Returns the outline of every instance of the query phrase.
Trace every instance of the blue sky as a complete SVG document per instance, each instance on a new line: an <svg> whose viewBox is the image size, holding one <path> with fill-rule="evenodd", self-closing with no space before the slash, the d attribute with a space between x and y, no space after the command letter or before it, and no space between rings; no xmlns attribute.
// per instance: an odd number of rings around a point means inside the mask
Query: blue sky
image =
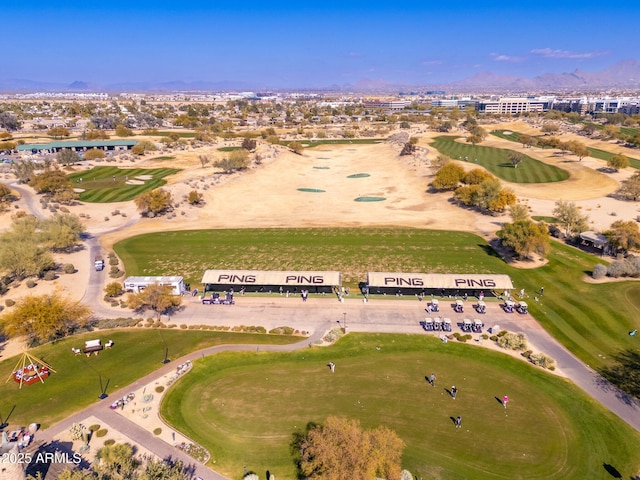
<svg viewBox="0 0 640 480"><path fill-rule="evenodd" d="M256 88L295 88L355 84L364 79L394 84L430 85L459 80L487 70L498 74L530 77L549 72L564 72L576 69L596 71L628 58L638 58L640 43L634 26L640 14L640 2L622 0L615 2L566 0L526 2L482 1L402 1L397 3L368 1L240 1L157 0L101 1L2 0L2 33L5 55L0 77L56 82L81 80L103 85L122 82L207 81L244 82Z"/></svg>

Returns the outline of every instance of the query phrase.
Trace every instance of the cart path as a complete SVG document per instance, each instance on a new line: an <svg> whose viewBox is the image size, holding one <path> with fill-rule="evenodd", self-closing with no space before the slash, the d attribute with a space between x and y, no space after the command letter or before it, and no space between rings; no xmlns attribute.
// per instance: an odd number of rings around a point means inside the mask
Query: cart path
<svg viewBox="0 0 640 480"><path fill-rule="evenodd" d="M181 461L194 476L198 476L206 480L228 480L224 476L195 461L192 457L174 447L110 408L111 400L122 398L132 391L139 389L152 382L159 377L175 370L177 364L226 351L256 351L256 344L233 344L210 347L188 354L165 365L133 383L110 394L107 399L99 400L94 404L37 433L38 442L48 443L69 429L72 423L79 423L90 417L95 417L124 435L136 444L140 445L160 458L165 459L170 458ZM333 325L326 324L311 335L296 343L285 345L259 345L260 352L271 351L284 352L307 348L314 342L323 338L325 332L331 329Z"/></svg>

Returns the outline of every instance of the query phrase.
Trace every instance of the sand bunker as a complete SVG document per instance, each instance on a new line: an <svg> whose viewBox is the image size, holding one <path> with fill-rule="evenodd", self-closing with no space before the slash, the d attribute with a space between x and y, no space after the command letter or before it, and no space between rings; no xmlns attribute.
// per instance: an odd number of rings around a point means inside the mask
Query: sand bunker
<svg viewBox="0 0 640 480"><path fill-rule="evenodd" d="M146 182L139 180L128 180L124 183L131 185L142 185Z"/></svg>
<svg viewBox="0 0 640 480"><path fill-rule="evenodd" d="M136 179L143 180L150 180L154 177L152 175L144 174L145 175L140 175L135 177Z"/></svg>

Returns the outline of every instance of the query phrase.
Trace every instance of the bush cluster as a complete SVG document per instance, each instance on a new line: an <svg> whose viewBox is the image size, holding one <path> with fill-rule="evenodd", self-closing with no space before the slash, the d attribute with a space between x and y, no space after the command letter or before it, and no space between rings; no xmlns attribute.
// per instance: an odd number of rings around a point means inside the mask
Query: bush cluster
<svg viewBox="0 0 640 480"><path fill-rule="evenodd" d="M498 335L496 342L499 346L506 349L517 350L526 350L527 346L527 342L526 337L523 333L512 333L508 332L502 335Z"/></svg>
<svg viewBox="0 0 640 480"><path fill-rule="evenodd" d="M625 258L621 258L616 260L610 264L606 271L609 276L614 278L623 277L640 277L640 257L630 255ZM596 265L597 268L600 265ZM595 266L594 268L594 274L595 272Z"/></svg>

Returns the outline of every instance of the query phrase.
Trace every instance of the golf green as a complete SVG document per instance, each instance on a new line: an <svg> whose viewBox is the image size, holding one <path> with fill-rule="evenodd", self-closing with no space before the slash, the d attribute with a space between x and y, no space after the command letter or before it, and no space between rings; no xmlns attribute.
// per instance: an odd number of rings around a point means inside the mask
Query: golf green
<svg viewBox="0 0 640 480"><path fill-rule="evenodd" d="M568 382L504 354L473 346L453 343L444 344L434 337L411 335L350 334L332 347L306 349L288 354L224 353L197 362L192 372L179 381L167 394L161 408L164 419L206 447L212 454L210 466L232 478L240 478L243 465L256 473L268 470L278 478L294 479L297 474L290 449L294 434L304 432L308 422L322 422L329 414L359 419L366 429L383 425L394 430L406 443L402 465L418 477L445 479L553 479L572 480L609 478L602 465L604 460L625 474L625 479L638 472L640 461L636 454L640 446L640 435ZM459 415L463 418L462 429L456 430L452 419ZM432 373L437 374L434 388L424 378ZM505 394L511 398L507 409L503 407L501 400ZM455 384L459 393L454 401L449 392ZM326 365L335 361L335 373L331 373Z"/></svg>

